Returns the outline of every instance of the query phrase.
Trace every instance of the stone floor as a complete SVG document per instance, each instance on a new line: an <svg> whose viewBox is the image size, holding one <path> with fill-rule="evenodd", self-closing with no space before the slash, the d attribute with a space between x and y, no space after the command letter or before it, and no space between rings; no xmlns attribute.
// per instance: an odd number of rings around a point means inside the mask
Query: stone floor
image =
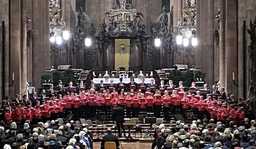
<svg viewBox="0 0 256 149"><path fill-rule="evenodd" d="M136 142L120 142L121 144L120 149L151 149L151 147L152 143L146 142L142 142L138 141ZM100 149L101 143L99 142L94 142L94 147L92 148L96 149Z"/></svg>

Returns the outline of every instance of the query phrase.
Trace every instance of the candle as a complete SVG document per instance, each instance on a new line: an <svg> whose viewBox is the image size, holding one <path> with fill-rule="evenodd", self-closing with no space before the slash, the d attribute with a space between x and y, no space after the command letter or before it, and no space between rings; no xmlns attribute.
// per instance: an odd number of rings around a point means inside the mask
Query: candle
<svg viewBox="0 0 256 149"><path fill-rule="evenodd" d="M108 74L107 70L106 73L107 74Z"/></svg>
<svg viewBox="0 0 256 149"><path fill-rule="evenodd" d="M233 80L235 80L235 75L233 71Z"/></svg>
<svg viewBox="0 0 256 149"><path fill-rule="evenodd" d="M13 72L12 79L13 81L14 79L14 74Z"/></svg>

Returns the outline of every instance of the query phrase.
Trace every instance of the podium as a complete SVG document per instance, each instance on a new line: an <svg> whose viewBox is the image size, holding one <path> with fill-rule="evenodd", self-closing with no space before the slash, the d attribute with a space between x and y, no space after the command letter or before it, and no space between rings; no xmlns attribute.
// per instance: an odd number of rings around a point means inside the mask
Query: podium
<svg viewBox="0 0 256 149"><path fill-rule="evenodd" d="M131 128L132 128L136 125L136 121L134 120L129 120L125 121L124 125L123 123L124 127L127 127L128 129L128 136L126 138L127 141L132 141L133 139L131 135Z"/></svg>
<svg viewBox="0 0 256 149"><path fill-rule="evenodd" d="M150 125L150 132L149 130L150 134L151 134L152 130L152 126L155 122L156 124L156 117L145 117L144 121L145 123L149 123ZM151 136L151 135L150 135L150 136Z"/></svg>

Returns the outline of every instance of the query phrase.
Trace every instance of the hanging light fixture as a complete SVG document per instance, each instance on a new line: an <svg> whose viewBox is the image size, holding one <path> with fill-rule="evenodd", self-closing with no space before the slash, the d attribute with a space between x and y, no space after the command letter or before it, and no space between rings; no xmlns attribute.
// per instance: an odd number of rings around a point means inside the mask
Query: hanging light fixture
<svg viewBox="0 0 256 149"><path fill-rule="evenodd" d="M88 37L86 38L85 39L85 45L86 47L90 47L92 44L92 39Z"/></svg>
<svg viewBox="0 0 256 149"><path fill-rule="evenodd" d="M63 38L64 40L68 40L70 36L70 35L69 31L65 30L65 32L64 30L62 36L63 34Z"/></svg>
<svg viewBox="0 0 256 149"><path fill-rule="evenodd" d="M193 45L194 47L197 46L198 43L197 38L193 37L191 40L192 47Z"/></svg>
<svg viewBox="0 0 256 149"><path fill-rule="evenodd" d="M51 43L55 43L56 39L55 35L54 37L53 35L51 38L50 36L50 41Z"/></svg>
<svg viewBox="0 0 256 149"><path fill-rule="evenodd" d="M182 35L177 35L176 37L176 41L177 45L181 45L183 41L183 39Z"/></svg>
<svg viewBox="0 0 256 149"><path fill-rule="evenodd" d="M184 38L183 41L183 45L184 47L188 47L189 43L189 39L188 38Z"/></svg>
<svg viewBox="0 0 256 149"><path fill-rule="evenodd" d="M62 37L61 36L57 36L56 39L56 44L61 45L62 43Z"/></svg>
<svg viewBox="0 0 256 149"><path fill-rule="evenodd" d="M160 47L161 45L161 39L160 38L156 38L154 41L154 43L156 47Z"/></svg>

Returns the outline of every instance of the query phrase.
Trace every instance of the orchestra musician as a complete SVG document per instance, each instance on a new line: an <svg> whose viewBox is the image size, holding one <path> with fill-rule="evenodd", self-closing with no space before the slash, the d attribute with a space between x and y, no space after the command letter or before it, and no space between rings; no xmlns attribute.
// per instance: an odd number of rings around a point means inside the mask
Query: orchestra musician
<svg viewBox="0 0 256 149"><path fill-rule="evenodd" d="M121 78L120 77L120 81L117 85L117 91L120 95L121 90L124 89L125 85L124 87L123 79Z"/></svg>
<svg viewBox="0 0 256 149"><path fill-rule="evenodd" d="M141 88L142 93L145 93L147 85L145 83L145 79L143 77L142 80L140 81L142 81L140 85L139 86L140 90Z"/></svg>
<svg viewBox="0 0 256 149"><path fill-rule="evenodd" d="M106 87L103 82L103 80L100 80L100 83L97 87L98 91L102 93L103 91L104 89L105 91Z"/></svg>
<svg viewBox="0 0 256 149"><path fill-rule="evenodd" d="M130 83L129 81L128 86L129 90L132 89L136 90L137 88L137 84L138 83L134 82L134 78L132 76L130 79Z"/></svg>
<svg viewBox="0 0 256 149"><path fill-rule="evenodd" d="M153 79L151 79L150 82L150 84L146 87L150 88L151 93L155 94L156 88L157 90L157 85L155 83Z"/></svg>
<svg viewBox="0 0 256 149"><path fill-rule="evenodd" d="M116 86L113 82L113 78L112 80L111 78L110 83L107 87L107 89L108 89L110 93L114 90L112 89L116 89Z"/></svg>

